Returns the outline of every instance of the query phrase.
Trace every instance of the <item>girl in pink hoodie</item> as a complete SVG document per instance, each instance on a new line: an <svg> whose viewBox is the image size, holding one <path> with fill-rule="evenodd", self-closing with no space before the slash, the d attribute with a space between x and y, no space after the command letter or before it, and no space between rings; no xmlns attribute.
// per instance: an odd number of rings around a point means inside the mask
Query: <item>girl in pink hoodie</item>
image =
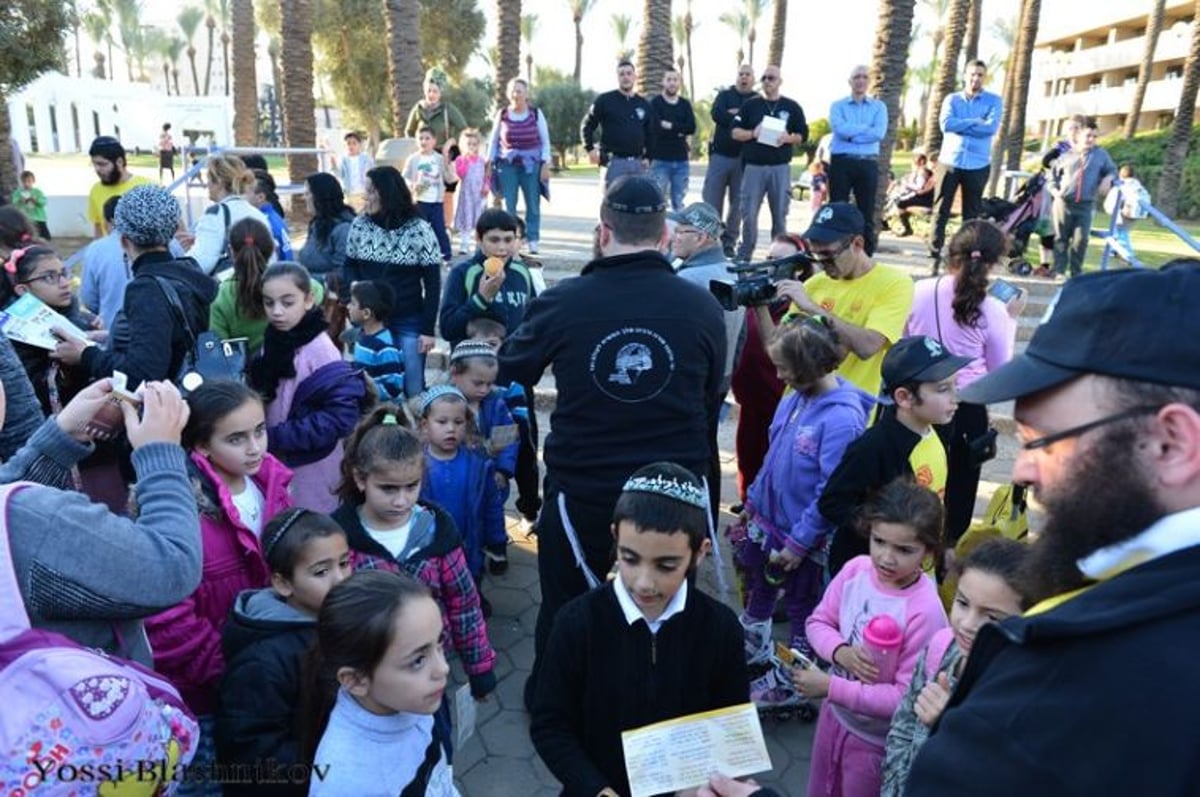
<svg viewBox="0 0 1200 797"><path fill-rule="evenodd" d="M795 669L792 678L798 690L809 699L824 697L813 745L807 794L834 797L877 797L880 792L885 740L890 721L912 678L918 657L934 633L948 624L934 581L922 572L922 560L938 553L943 526L943 509L938 495L906 478L889 483L865 509L863 527L869 531L870 553L850 560L834 577L805 627L814 652L834 665L828 675L814 667ZM893 654L894 666L883 666L863 638L867 623L883 615L902 630L898 650Z"/></svg>
<svg viewBox="0 0 1200 797"><path fill-rule="evenodd" d="M222 630L239 591L270 586L270 571L261 552L260 537L263 527L276 514L293 505L289 492L292 472L267 451L266 423L262 401L254 391L238 382L207 381L188 397L190 413L181 443L189 452L189 471L199 511L204 572L199 587L181 603L145 621L156 670L171 680L200 722L202 736L195 763L211 755L213 716L216 709L219 683L225 669L221 646Z"/></svg>

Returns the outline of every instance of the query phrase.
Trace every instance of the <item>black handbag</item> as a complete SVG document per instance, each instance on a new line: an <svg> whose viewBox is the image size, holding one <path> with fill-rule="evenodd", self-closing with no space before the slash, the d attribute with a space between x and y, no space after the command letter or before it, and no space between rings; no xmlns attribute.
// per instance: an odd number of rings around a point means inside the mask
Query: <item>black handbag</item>
<svg viewBox="0 0 1200 797"><path fill-rule="evenodd" d="M171 281L155 275L154 279L165 296L178 323L184 331L187 338L187 348L183 362L174 382L185 397L206 381L223 379L244 382L247 357L247 339L241 338L222 340L214 332L206 331L196 335L189 325L179 296Z"/></svg>

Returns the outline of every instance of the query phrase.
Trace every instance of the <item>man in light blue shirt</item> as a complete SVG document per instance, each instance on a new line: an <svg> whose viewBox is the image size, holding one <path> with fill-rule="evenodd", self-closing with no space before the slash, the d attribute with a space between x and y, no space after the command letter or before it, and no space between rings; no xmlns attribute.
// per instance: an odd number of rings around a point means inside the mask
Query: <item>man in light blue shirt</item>
<svg viewBox="0 0 1200 797"><path fill-rule="evenodd" d="M873 254L876 242L875 221L875 203L879 174L878 158L880 142L886 134L888 119L886 104L866 94L869 81L869 69L864 65L854 66L849 80L851 95L833 103L830 112L832 139L830 148L831 160L829 173L830 185L830 198L832 202L848 202L853 190L856 204L866 221L864 236L867 255Z"/></svg>
<svg viewBox="0 0 1200 797"><path fill-rule="evenodd" d="M947 96L942 103L939 122L944 137L935 172L935 198L936 216L930 246L930 256L935 258L935 274L945 237L945 230L956 190L961 186L962 192L961 208L963 221L978 217L982 208L982 195L989 175L991 141L998 129L1002 113L1002 101L1000 96L982 89L986 78L986 65L977 59L968 66L964 91Z"/></svg>

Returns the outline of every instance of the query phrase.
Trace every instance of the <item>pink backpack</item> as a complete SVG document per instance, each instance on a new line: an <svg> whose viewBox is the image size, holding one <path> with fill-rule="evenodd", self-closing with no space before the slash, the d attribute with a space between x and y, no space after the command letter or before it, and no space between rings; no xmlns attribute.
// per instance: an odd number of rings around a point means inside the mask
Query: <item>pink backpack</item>
<svg viewBox="0 0 1200 797"><path fill-rule="evenodd" d="M193 759L200 730L172 684L147 668L81 645L58 633L31 628L18 586L9 542L8 511L10 497L28 484L0 485L0 707L0 794L5 797L84 794L161 795L172 793L177 782L171 778Z"/></svg>

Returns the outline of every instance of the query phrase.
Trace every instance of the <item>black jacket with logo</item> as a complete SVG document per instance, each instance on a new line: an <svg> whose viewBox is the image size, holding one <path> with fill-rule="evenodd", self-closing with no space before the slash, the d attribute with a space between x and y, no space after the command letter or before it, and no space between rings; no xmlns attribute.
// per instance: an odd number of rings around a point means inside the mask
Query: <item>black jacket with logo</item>
<svg viewBox="0 0 1200 797"><path fill-rule="evenodd" d="M708 428L722 381L726 348L723 310L709 292L677 276L661 253L650 250L596 260L584 267L580 277L562 281L531 301L522 325L507 340L500 352L501 368L521 384L534 384L551 365L559 394L543 456L550 475L569 496L616 496L627 477L640 467L658 460L670 460L699 474L706 473L710 449Z"/></svg>
<svg viewBox="0 0 1200 797"><path fill-rule="evenodd" d="M618 90L612 90L597 96L581 123L581 135L586 150L590 151L597 146L596 127L601 128L598 145L605 163L608 156L644 158L652 135L652 110L649 102L639 94L626 95Z"/></svg>

